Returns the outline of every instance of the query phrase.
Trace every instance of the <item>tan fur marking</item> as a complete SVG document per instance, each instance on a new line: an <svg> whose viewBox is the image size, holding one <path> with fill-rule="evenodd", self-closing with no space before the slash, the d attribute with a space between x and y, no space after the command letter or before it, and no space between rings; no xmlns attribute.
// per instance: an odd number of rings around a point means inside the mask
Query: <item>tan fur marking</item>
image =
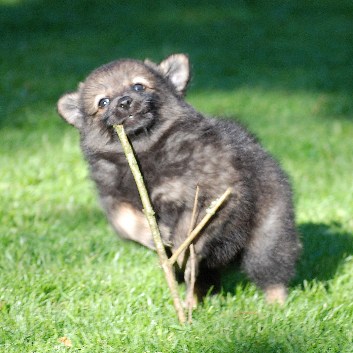
<svg viewBox="0 0 353 353"><path fill-rule="evenodd" d="M134 83L132 84L141 84L149 88L152 88L152 84L145 78L141 76L138 76L134 78L132 82Z"/></svg>
<svg viewBox="0 0 353 353"><path fill-rule="evenodd" d="M147 220L143 213L137 210L127 203L124 203L119 205L111 219L113 225L121 236L128 239L135 241L149 248L154 249L154 245Z"/></svg>
<svg viewBox="0 0 353 353"><path fill-rule="evenodd" d="M155 251L155 247L148 222L144 214L140 211L127 203L121 203L110 216L110 220L113 226L120 236L126 239L132 240L145 246ZM159 224L159 228L165 245L170 246L168 242L170 234L170 230L167 226L163 224Z"/></svg>
<svg viewBox="0 0 353 353"><path fill-rule="evenodd" d="M266 301L270 304L274 304L276 303L282 305L285 303L287 296L287 292L286 288L282 285L274 285L265 289Z"/></svg>

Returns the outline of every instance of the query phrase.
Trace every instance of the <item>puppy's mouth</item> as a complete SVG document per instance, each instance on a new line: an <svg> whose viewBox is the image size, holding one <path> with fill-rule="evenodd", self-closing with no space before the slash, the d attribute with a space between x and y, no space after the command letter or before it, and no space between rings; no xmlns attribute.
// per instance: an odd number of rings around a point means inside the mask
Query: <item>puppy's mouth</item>
<svg viewBox="0 0 353 353"><path fill-rule="evenodd" d="M154 123L154 115L152 111L147 109L142 111L136 112L128 112L122 115L118 114L112 114L106 117L104 121L107 127L112 127L115 125L123 125L126 133L129 134L133 133L135 135L142 131L147 131Z"/></svg>
<svg viewBox="0 0 353 353"><path fill-rule="evenodd" d="M151 116L153 115L150 109L146 109L142 111L130 112L128 112L121 114L118 112L109 114L103 118L104 123L108 126L119 125L129 125L143 122L146 118L148 120L153 117Z"/></svg>
<svg viewBox="0 0 353 353"><path fill-rule="evenodd" d="M157 108L156 110L155 100L150 96L140 100L141 97L134 95L123 95L125 96L116 97L110 104L104 115L102 120L105 126L109 128L113 127L115 125L123 125L127 134L134 134L136 135L142 131L147 131L154 124Z"/></svg>

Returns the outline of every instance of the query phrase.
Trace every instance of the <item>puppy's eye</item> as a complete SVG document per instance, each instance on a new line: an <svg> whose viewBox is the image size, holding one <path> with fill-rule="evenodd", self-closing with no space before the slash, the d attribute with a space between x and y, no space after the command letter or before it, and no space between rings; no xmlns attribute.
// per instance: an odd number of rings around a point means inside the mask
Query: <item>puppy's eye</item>
<svg viewBox="0 0 353 353"><path fill-rule="evenodd" d="M99 100L98 104L99 108L104 108L110 104L110 99L108 98L103 98Z"/></svg>
<svg viewBox="0 0 353 353"><path fill-rule="evenodd" d="M133 90L137 91L138 92L144 91L145 90L145 86L139 83L137 83L132 86Z"/></svg>

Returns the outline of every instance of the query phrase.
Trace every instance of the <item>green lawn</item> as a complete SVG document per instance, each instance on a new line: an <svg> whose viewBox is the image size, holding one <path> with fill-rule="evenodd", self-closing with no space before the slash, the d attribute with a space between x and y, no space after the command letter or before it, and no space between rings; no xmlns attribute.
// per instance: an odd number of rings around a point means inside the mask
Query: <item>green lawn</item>
<svg viewBox="0 0 353 353"><path fill-rule="evenodd" d="M351 0L293 1L219 1L213 2L189 0L184 7L171 0L161 2L117 1L49 1L0 0L0 348L0 352L12 353L83 352L221 352L225 353L322 352L353 353L353 161L353 4ZM223 276L223 293L210 297L195 311L193 324L182 327L178 325L166 285L155 254L139 245L121 241L109 227L99 207L95 192L79 149L77 132L65 124L56 114L55 105L60 95L70 90L94 68L113 59L125 57L161 59L173 52L187 52L190 56L194 74L187 99L205 114L237 117L259 136L265 147L279 159L293 181L298 225L304 246L296 277L291 284L289 299L284 307L266 306L262 293L241 275L228 272ZM59 340L66 336L73 346L69 347Z"/></svg>

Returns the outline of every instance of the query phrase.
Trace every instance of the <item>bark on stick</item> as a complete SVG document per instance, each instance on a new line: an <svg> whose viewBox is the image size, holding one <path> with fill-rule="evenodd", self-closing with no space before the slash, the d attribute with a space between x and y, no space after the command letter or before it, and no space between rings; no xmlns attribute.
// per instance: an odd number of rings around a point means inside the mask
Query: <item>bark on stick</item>
<svg viewBox="0 0 353 353"><path fill-rule="evenodd" d="M155 213L152 207L146 187L144 183L142 175L140 171L132 148L122 125L115 125L114 128L117 133L123 148L127 160L135 180L139 192L143 207L143 210L148 222L159 258L161 266L164 272L167 283L170 290L176 312L180 323L183 324L186 322L186 318L178 292L177 287L177 282L176 282L172 265L169 261L161 238L157 222L155 217Z"/></svg>

